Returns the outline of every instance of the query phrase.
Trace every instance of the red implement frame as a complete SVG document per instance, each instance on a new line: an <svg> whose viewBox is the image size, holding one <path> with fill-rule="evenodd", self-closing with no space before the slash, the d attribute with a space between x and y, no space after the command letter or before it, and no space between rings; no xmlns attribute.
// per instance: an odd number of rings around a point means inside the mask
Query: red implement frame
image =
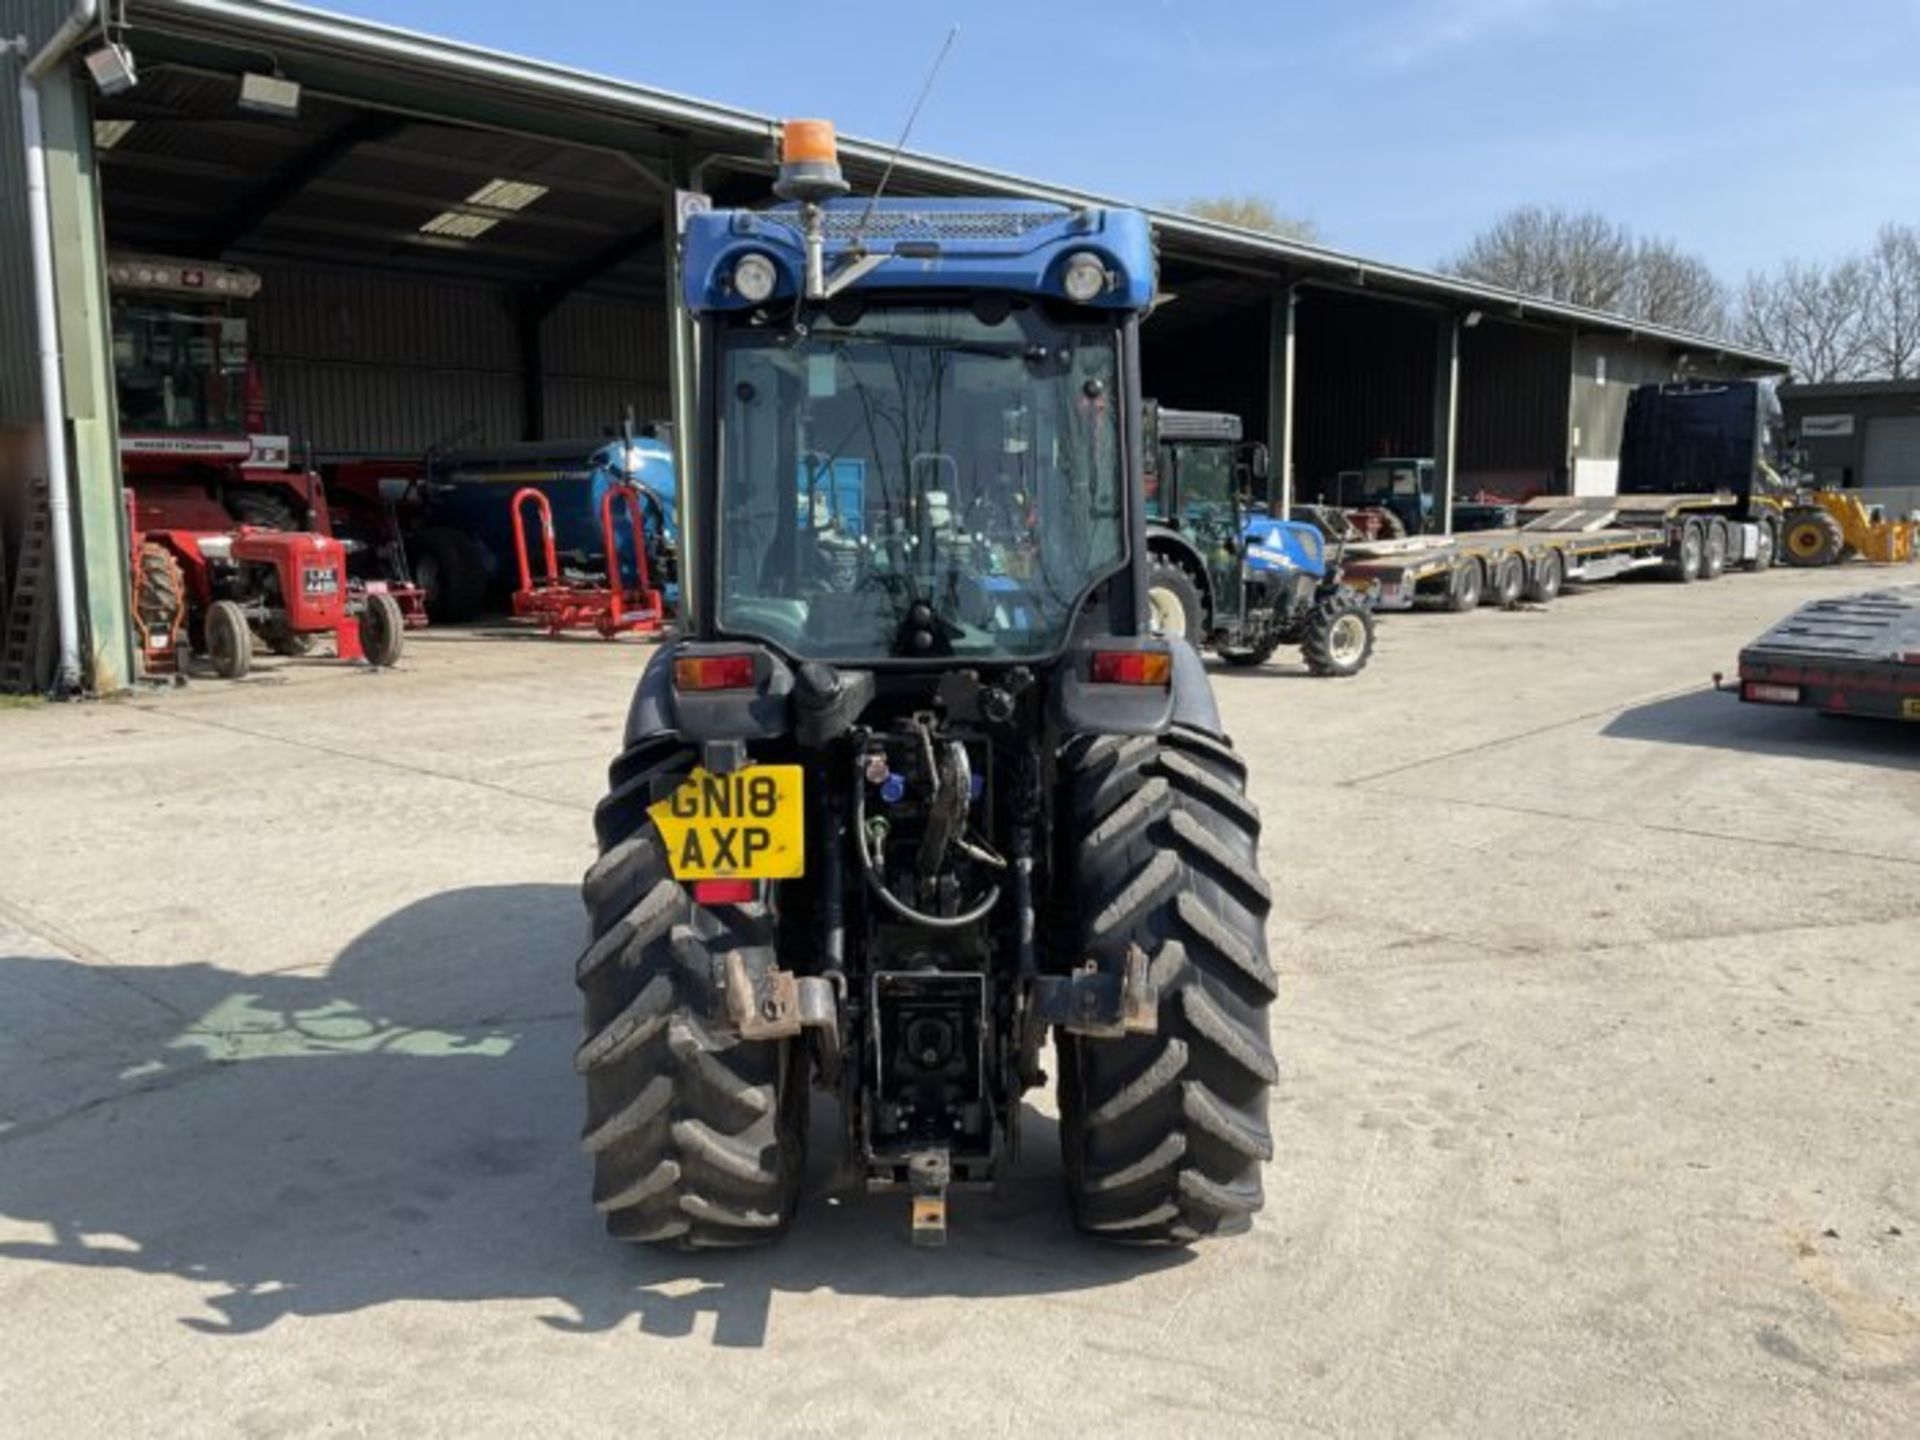
<svg viewBox="0 0 1920 1440"><path fill-rule="evenodd" d="M520 488L510 502L519 583L511 601L513 617L543 625L550 636L568 629L594 629L608 639L623 633L655 634L663 628L663 597L651 586L644 541L644 527L638 492L632 485L611 485L602 497L601 516L607 583L568 580L561 574L556 553L551 505L545 493L535 487ZM614 517L616 499L624 506L634 549L636 584L630 596L622 586ZM523 508L530 501L534 507L540 531L545 572L537 579L531 569Z"/></svg>

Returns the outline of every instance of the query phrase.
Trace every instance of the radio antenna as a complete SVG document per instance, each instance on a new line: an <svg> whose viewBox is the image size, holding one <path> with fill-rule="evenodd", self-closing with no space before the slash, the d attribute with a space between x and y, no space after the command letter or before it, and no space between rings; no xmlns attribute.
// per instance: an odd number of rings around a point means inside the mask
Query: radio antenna
<svg viewBox="0 0 1920 1440"><path fill-rule="evenodd" d="M920 112L948 55L959 37L961 26L956 22L952 26L928 71L918 96L909 113L876 187L853 233L850 243L856 245L871 219L878 201L884 192Z"/></svg>

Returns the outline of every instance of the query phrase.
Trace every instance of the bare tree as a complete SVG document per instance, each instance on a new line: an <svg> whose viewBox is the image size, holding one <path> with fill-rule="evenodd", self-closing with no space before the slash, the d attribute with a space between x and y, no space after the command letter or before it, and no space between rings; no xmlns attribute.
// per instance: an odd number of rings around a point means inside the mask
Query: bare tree
<svg viewBox="0 0 1920 1440"><path fill-rule="evenodd" d="M1862 263L1865 271L1866 301L1863 334L1866 363L1877 377L1906 380L1920 374L1920 226L1883 225Z"/></svg>
<svg viewBox="0 0 1920 1440"><path fill-rule="evenodd" d="M1455 275L1531 295L1600 310L1617 310L1629 288L1634 256L1634 242L1626 230L1591 212L1574 213L1555 207L1525 206L1508 212L1441 268Z"/></svg>
<svg viewBox="0 0 1920 1440"><path fill-rule="evenodd" d="M1626 289L1619 308L1625 313L1655 324L1705 335L1722 335L1728 332L1730 319L1728 290L1703 259L1682 251L1667 240L1642 240L1636 244Z"/></svg>
<svg viewBox="0 0 1920 1440"><path fill-rule="evenodd" d="M1174 208L1192 216L1242 228L1267 232L1307 243L1317 243L1321 237L1317 225L1311 219L1285 215L1265 197L1250 194L1237 196L1200 197L1176 204Z"/></svg>
<svg viewBox="0 0 1920 1440"><path fill-rule="evenodd" d="M1789 359L1797 379L1817 384L1863 378L1874 368L1868 341L1871 279L1865 262L1850 258L1828 267L1789 260L1771 272L1749 274L1741 289L1738 333L1745 342Z"/></svg>
<svg viewBox="0 0 1920 1440"><path fill-rule="evenodd" d="M1519 292L1594 309L1622 313L1656 324L1706 334L1724 334L1729 320L1728 293L1706 262L1663 239L1636 239L1629 230L1594 212L1573 212L1553 207L1527 206L1510 211L1472 241L1463 252L1441 267L1449 273Z"/></svg>

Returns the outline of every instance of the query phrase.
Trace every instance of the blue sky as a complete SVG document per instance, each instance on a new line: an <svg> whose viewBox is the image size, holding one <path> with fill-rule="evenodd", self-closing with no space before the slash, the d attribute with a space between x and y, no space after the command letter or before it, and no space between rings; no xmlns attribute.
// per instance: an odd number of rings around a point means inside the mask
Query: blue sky
<svg viewBox="0 0 1920 1440"><path fill-rule="evenodd" d="M1528 201L1590 208L1701 253L1729 279L1788 257L1826 259L1863 246L1883 220L1920 224L1920 0L1427 0L1311 5L1243 0L1082 0L1076 4L949 0L946 5L672 4L633 0L318 0L336 9L775 114L826 114L847 134L893 137L949 24L963 29L914 135L915 148L1154 203L1225 191L1257 193L1316 222L1330 243L1384 259L1431 266L1502 210Z"/></svg>

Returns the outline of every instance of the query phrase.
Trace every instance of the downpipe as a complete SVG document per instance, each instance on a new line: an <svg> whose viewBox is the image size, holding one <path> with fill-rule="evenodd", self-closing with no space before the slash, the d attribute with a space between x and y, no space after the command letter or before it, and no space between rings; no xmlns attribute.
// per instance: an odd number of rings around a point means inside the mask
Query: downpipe
<svg viewBox="0 0 1920 1440"><path fill-rule="evenodd" d="M54 694L65 697L81 691L82 676L63 369L60 349L52 242L52 218L48 188L39 82L97 20L99 0L75 0L74 9L41 49L26 64L19 82L42 405L43 441L48 487L49 542L53 551L58 648Z"/></svg>

